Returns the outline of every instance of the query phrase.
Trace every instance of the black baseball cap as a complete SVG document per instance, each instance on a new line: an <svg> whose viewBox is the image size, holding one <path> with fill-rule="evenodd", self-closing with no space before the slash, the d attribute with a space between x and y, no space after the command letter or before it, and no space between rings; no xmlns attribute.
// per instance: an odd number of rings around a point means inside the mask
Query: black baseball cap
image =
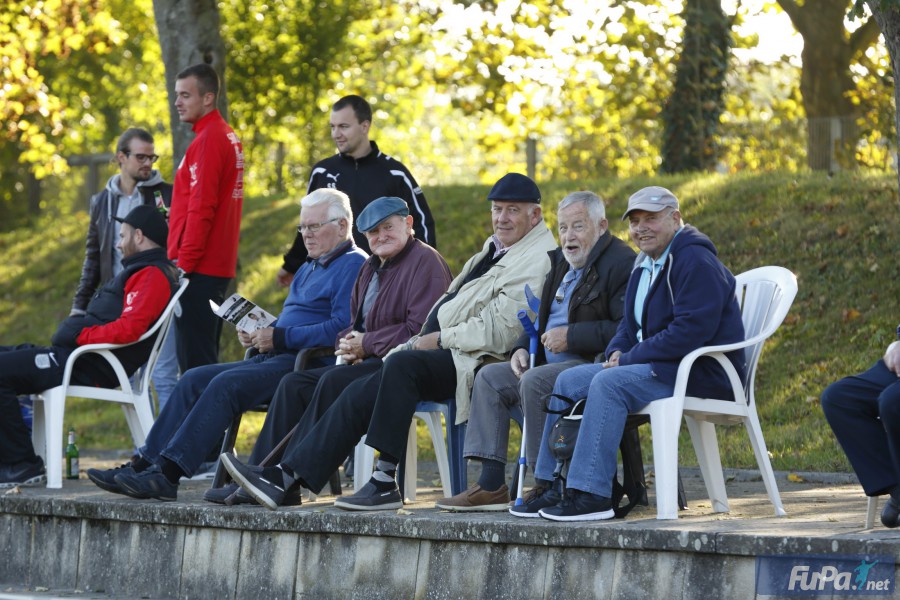
<svg viewBox="0 0 900 600"><path fill-rule="evenodd" d="M155 206L147 205L140 205L131 210L124 218L115 217L115 220L121 223L127 223L135 229L140 229L143 235L165 249L167 243L168 227L164 215Z"/></svg>

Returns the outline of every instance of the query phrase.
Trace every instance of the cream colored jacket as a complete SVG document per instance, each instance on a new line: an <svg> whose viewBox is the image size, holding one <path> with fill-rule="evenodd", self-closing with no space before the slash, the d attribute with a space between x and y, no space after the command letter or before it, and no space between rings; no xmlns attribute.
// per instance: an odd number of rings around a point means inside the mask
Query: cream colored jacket
<svg viewBox="0 0 900 600"><path fill-rule="evenodd" d="M527 283L537 295L550 268L548 252L556 248L556 241L542 219L537 225L518 242L484 275L460 287L464 279L489 251L491 239L486 240L481 251L469 259L458 276L451 282L448 293L459 289L457 296L440 307L438 314L442 347L452 352L457 375L456 396L456 419L458 424L468 420L470 409L470 396L476 368L486 359L504 360L522 332L522 327L517 317L517 311L527 308L524 289ZM415 338L394 350L411 348ZM435 305L441 302L442 296Z"/></svg>

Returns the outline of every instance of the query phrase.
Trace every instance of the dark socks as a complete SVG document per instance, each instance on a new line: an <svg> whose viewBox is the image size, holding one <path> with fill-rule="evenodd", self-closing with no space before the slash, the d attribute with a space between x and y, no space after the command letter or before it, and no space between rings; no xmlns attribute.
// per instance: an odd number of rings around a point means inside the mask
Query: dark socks
<svg viewBox="0 0 900 600"><path fill-rule="evenodd" d="M135 472L141 472L151 467L153 463L144 459L142 456L138 455L132 459L132 467Z"/></svg>
<svg viewBox="0 0 900 600"><path fill-rule="evenodd" d="M178 485L180 478L188 474L179 466L174 462L164 458L162 460L161 470L163 474L169 482Z"/></svg>
<svg viewBox="0 0 900 600"><path fill-rule="evenodd" d="M497 490L505 484L505 464L498 461L487 459L481 459L482 471L477 483L484 491L492 492Z"/></svg>

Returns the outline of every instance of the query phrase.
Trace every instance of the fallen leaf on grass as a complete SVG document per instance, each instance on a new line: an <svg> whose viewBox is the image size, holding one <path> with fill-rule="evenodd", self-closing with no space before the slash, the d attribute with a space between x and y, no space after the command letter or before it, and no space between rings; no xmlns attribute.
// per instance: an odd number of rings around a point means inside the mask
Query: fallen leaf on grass
<svg viewBox="0 0 900 600"><path fill-rule="evenodd" d="M805 402L809 404L816 404L819 402L819 398L816 396L806 396L805 398Z"/></svg>
<svg viewBox="0 0 900 600"><path fill-rule="evenodd" d="M861 316L861 313L857 310L852 308L850 309L844 309L842 312L842 321L845 322L853 321Z"/></svg>
<svg viewBox="0 0 900 600"><path fill-rule="evenodd" d="M787 476L788 481L795 482L802 482L805 480L800 476L796 474L792 473Z"/></svg>
<svg viewBox="0 0 900 600"><path fill-rule="evenodd" d="M837 227L835 231L837 237L842 238L840 237L845 237L849 231L849 226L845 224Z"/></svg>

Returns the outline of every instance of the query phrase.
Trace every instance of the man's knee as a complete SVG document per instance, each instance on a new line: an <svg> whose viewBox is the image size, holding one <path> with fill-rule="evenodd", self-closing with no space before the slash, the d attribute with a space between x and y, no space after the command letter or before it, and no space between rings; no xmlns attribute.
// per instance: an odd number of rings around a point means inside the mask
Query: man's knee
<svg viewBox="0 0 900 600"><path fill-rule="evenodd" d="M879 415L887 427L889 423L900 427L900 379L898 382L886 387L881 393L878 398L879 410Z"/></svg>
<svg viewBox="0 0 900 600"><path fill-rule="evenodd" d="M826 416L833 415L846 412L847 408L856 404L849 383L847 379L842 379L828 386L820 395L820 403Z"/></svg>

